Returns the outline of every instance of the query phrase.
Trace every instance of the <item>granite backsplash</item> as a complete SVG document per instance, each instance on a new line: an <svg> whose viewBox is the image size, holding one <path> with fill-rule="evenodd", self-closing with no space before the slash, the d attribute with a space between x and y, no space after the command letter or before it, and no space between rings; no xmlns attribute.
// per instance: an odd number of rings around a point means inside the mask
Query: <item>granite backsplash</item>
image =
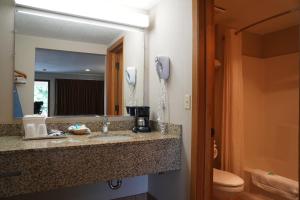
<svg viewBox="0 0 300 200"><path fill-rule="evenodd" d="M85 124L88 128L90 128L92 132L101 131L102 125L103 127L103 122L104 118L102 117L53 117L51 118L47 118L46 120L47 128L48 130L53 129L61 130L62 131L67 132L68 127L77 123ZM113 131L122 130L129 130L133 128L134 126L134 119L135 118L123 116L125 117L109 117L109 123L110 121L109 130ZM17 120L13 123L9 124L0 124L0 136L22 136L25 134L22 122L22 120Z"/></svg>
<svg viewBox="0 0 300 200"><path fill-rule="evenodd" d="M84 124L94 132L101 131L102 129L104 117L98 116L100 117L51 117L46 119L47 128L48 130L53 129L61 130L62 131L67 132L67 128L75 123L79 123ZM134 126L134 118L126 116L117 116L115 117L109 117L110 126L109 124L109 130L113 131L124 130L131 130ZM7 124L0 124L0 136L24 136L24 130L22 120L17 120L13 123ZM177 134L182 132L182 126L173 124L167 124L167 132L173 134ZM159 123L155 121L151 121L151 127L152 131L160 131Z"/></svg>

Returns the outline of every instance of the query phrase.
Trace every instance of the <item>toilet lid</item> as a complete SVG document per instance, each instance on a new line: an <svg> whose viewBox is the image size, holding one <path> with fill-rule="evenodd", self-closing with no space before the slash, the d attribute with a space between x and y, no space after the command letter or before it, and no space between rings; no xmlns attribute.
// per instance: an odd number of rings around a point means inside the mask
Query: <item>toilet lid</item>
<svg viewBox="0 0 300 200"><path fill-rule="evenodd" d="M244 184L244 180L238 176L232 173L216 169L213 169L213 183L218 185L231 187L235 187L242 186Z"/></svg>

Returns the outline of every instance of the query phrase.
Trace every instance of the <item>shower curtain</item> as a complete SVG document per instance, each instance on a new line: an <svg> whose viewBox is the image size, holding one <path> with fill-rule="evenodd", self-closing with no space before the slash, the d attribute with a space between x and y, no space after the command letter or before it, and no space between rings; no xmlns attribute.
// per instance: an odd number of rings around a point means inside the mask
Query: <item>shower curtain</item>
<svg viewBox="0 0 300 200"><path fill-rule="evenodd" d="M225 31L224 52L224 68L223 85L222 120L221 159L221 167L223 170L231 172L241 176L243 176L243 146L244 148L243 139L244 141L243 133L243 80L242 57L241 38L241 34L236 35L234 29L228 29Z"/></svg>

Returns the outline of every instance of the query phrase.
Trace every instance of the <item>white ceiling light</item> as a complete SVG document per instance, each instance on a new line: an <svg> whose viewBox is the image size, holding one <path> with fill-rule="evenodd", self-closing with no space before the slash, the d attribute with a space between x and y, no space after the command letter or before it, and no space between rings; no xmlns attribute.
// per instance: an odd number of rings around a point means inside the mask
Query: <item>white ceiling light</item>
<svg viewBox="0 0 300 200"><path fill-rule="evenodd" d="M87 68L88 69L85 69L86 72L90 72L91 70Z"/></svg>
<svg viewBox="0 0 300 200"><path fill-rule="evenodd" d="M120 30L131 31L137 31L138 29L136 28L122 25L109 23L105 22L87 19L82 18L78 17L74 17L66 15L58 14L47 12L36 10L19 7L17 7L16 12L24 14L31 15L39 17L43 17L52 19L65 21L70 22L78 23L83 24L94 26L104 27L116 29Z"/></svg>
<svg viewBox="0 0 300 200"><path fill-rule="evenodd" d="M149 25L149 16L145 13L140 10L134 9L128 7L113 3L107 3L110 1L98 0L87 0L83 1L65 0L15 0L17 5L22 6L50 11L54 12L67 14L71 15L84 17L98 20L131 26L142 28L147 28Z"/></svg>

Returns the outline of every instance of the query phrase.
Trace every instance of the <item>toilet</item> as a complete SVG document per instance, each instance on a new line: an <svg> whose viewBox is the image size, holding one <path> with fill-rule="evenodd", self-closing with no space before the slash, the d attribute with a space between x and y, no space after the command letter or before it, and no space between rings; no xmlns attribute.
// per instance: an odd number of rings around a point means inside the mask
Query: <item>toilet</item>
<svg viewBox="0 0 300 200"><path fill-rule="evenodd" d="M213 200L233 200L237 199L237 197L244 189L244 180L238 176L232 173L224 171L217 169L213 168Z"/></svg>

